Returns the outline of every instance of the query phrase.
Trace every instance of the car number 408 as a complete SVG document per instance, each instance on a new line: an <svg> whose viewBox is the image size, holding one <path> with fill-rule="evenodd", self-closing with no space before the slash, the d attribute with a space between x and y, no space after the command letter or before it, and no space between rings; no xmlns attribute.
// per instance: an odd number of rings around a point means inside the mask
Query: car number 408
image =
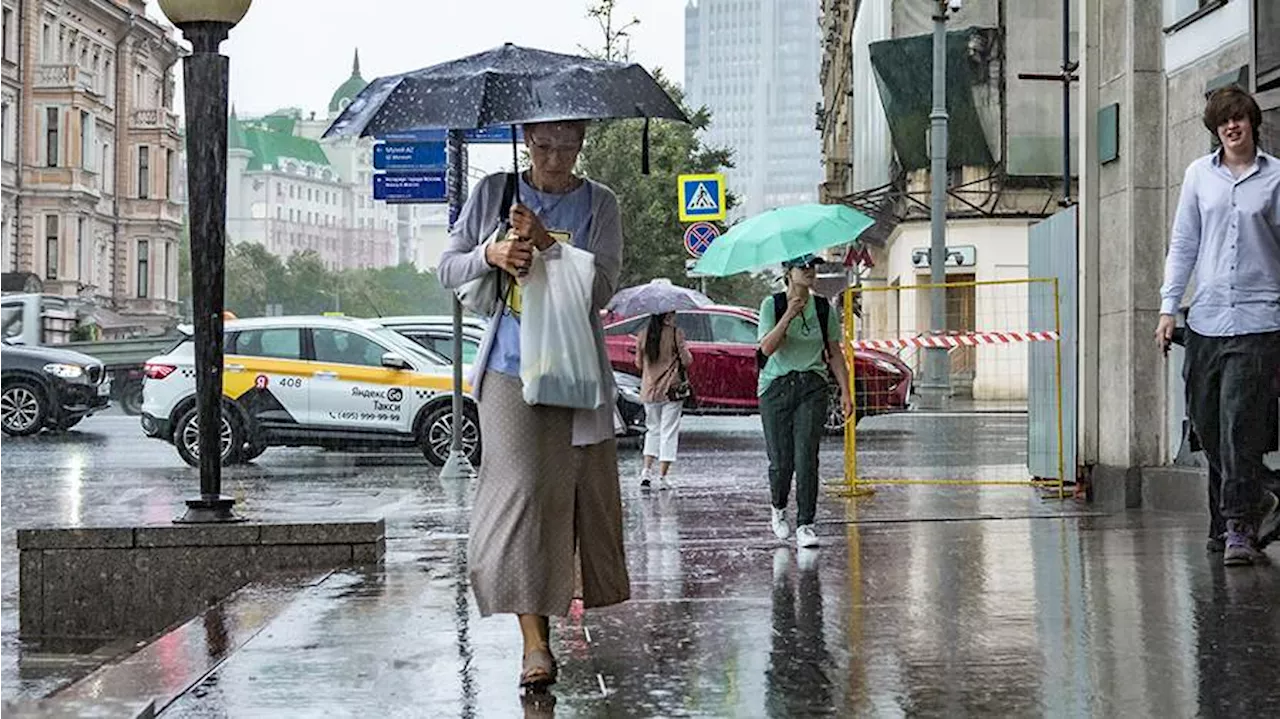
<svg viewBox="0 0 1280 719"><path fill-rule="evenodd" d="M283 387L294 388L300 388L303 383L303 379L296 377L284 377L279 380L279 384Z"/></svg>

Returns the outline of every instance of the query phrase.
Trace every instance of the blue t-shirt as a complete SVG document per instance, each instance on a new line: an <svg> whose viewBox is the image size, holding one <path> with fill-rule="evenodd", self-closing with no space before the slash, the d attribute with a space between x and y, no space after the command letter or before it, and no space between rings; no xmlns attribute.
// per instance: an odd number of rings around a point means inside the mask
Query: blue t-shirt
<svg viewBox="0 0 1280 719"><path fill-rule="evenodd" d="M543 193L531 187L521 175L520 183L520 202L529 207L536 213L549 233L558 241L568 243L580 249L586 249L591 225L591 196L590 183L584 181L578 188L566 194ZM498 324L487 366L488 370L514 376L520 375L520 317L522 306L520 288L516 282L509 282L504 310L497 320Z"/></svg>

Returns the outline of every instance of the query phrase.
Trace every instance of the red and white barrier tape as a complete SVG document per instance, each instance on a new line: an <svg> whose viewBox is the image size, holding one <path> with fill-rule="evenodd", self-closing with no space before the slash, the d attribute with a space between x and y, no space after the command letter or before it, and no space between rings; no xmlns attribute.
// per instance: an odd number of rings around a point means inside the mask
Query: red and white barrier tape
<svg viewBox="0 0 1280 719"><path fill-rule="evenodd" d="M1053 331L1044 332L988 332L929 336L925 335L909 338L878 340L854 340L851 345L856 349L872 349L881 350L912 347L948 348L962 346L977 346L1009 344L1027 342L1057 341L1060 333Z"/></svg>

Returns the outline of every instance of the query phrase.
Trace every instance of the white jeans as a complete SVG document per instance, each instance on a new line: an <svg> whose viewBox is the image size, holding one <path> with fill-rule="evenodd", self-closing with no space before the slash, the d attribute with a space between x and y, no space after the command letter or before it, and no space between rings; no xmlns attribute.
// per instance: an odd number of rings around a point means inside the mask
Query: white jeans
<svg viewBox="0 0 1280 719"><path fill-rule="evenodd" d="M662 462L674 462L677 454L679 429L682 414L683 402L666 402L662 403L645 403L646 434L644 444L644 455L648 457L656 457Z"/></svg>

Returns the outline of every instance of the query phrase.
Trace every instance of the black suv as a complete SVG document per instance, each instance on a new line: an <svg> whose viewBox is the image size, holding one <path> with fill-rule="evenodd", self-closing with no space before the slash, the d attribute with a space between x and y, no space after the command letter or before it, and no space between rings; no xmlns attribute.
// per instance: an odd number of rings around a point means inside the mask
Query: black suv
<svg viewBox="0 0 1280 719"><path fill-rule="evenodd" d="M5 340L0 346L0 428L6 435L21 436L34 434L45 428L68 429L86 417L107 407L109 402L110 387L101 362L81 353L49 347L30 347Z"/></svg>

